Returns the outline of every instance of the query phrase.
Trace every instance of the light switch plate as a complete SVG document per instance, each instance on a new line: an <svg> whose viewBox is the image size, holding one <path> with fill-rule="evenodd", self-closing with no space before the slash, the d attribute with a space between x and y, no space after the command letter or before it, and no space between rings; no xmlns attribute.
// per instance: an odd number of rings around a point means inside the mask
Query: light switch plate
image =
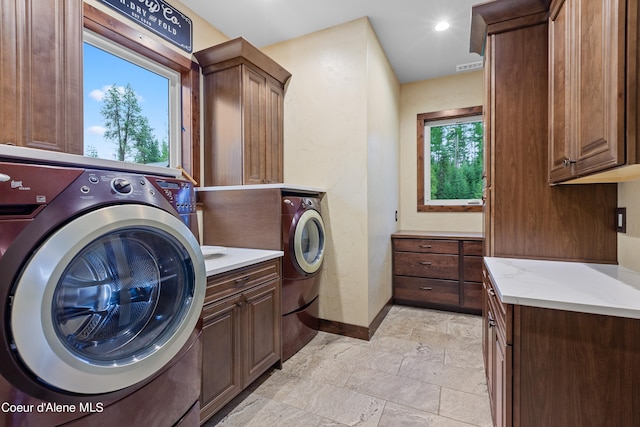
<svg viewBox="0 0 640 427"><path fill-rule="evenodd" d="M616 213L616 230L617 232L626 233L626 208L622 207L623 208L617 208Z"/></svg>

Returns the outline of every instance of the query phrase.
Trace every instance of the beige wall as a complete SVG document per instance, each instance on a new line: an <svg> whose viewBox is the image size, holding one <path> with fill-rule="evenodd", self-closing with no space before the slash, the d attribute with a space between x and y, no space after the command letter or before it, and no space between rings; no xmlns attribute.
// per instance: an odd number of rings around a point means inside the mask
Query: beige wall
<svg viewBox="0 0 640 427"><path fill-rule="evenodd" d="M367 18L354 21L261 49L292 74L285 98L284 145L284 178L287 183L319 187L328 191L322 205L327 231L327 252L321 276L320 299L320 316L325 319L366 327L391 295L389 233L395 225L389 221L397 204L397 158L398 130L397 110L399 86L380 48ZM378 216L378 209L392 213Z"/></svg>
<svg viewBox="0 0 640 427"><path fill-rule="evenodd" d="M198 15L178 0L165 0L192 20L193 28L193 52L221 43L230 39L229 38L205 21ZM196 61L192 55L177 47L148 30L139 24L120 14L109 7L95 0L84 0L84 2L98 9L139 30L146 35L160 41L182 55L190 58Z"/></svg>
<svg viewBox="0 0 640 427"><path fill-rule="evenodd" d="M632 181L618 184L618 207L626 207L627 218L626 233L618 233L618 261L621 266L640 272L640 181Z"/></svg>
<svg viewBox="0 0 640 427"><path fill-rule="evenodd" d="M400 106L401 127L400 137L400 228L406 230L482 232L482 213L431 213L417 212L417 141L416 118L417 114L436 111L481 105L483 104L483 71L476 71L401 85Z"/></svg>
<svg viewBox="0 0 640 427"><path fill-rule="evenodd" d="M390 285L390 279L392 275L390 235L398 229L394 214L399 208L399 118L400 86L372 28L367 25L368 97L368 137L367 145L368 155L367 176L368 208L369 320L369 325L383 306L392 299L392 289Z"/></svg>

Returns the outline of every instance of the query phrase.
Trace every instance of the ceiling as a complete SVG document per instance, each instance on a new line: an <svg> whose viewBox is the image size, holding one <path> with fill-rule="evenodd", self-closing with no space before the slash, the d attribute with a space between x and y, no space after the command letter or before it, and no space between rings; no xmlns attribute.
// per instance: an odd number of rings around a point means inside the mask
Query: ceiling
<svg viewBox="0 0 640 427"><path fill-rule="evenodd" d="M471 7L484 0L180 0L188 7L230 38L242 37L259 48L294 38L367 16L400 82L405 83L455 74L457 65L480 61L479 54L469 53L469 43ZM450 22L450 28L442 32L435 32L434 27L441 19Z"/></svg>

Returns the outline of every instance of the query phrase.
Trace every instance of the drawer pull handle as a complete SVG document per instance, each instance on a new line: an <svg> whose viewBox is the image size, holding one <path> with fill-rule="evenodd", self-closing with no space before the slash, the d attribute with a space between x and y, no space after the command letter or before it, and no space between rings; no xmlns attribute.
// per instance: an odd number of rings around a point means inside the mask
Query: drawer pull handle
<svg viewBox="0 0 640 427"><path fill-rule="evenodd" d="M235 280L235 284L240 284L249 280L250 276L245 276L240 278L239 278Z"/></svg>
<svg viewBox="0 0 640 427"><path fill-rule="evenodd" d="M428 245L424 244L426 245L420 245L421 248L432 248L432 245Z"/></svg>
<svg viewBox="0 0 640 427"><path fill-rule="evenodd" d="M430 291L434 289L432 287L428 287L424 286L425 287L420 287L421 291L422 290Z"/></svg>
<svg viewBox="0 0 640 427"><path fill-rule="evenodd" d="M488 312L488 326L491 328L496 326L496 323L491 314L491 312Z"/></svg>
<svg viewBox="0 0 640 427"><path fill-rule="evenodd" d="M490 296L495 296L495 291L493 289L489 289L488 292Z"/></svg>
<svg viewBox="0 0 640 427"><path fill-rule="evenodd" d="M420 264L423 265L432 265L432 262L428 261L421 261Z"/></svg>

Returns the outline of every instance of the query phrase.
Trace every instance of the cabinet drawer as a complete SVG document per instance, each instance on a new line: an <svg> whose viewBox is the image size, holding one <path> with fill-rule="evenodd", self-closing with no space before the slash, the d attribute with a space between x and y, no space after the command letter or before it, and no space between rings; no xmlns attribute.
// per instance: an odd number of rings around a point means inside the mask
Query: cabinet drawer
<svg viewBox="0 0 640 427"><path fill-rule="evenodd" d="M463 263L464 261L463 272L463 280L467 282L473 282L482 283L482 272L483 258L476 256L464 256Z"/></svg>
<svg viewBox="0 0 640 427"><path fill-rule="evenodd" d="M487 296L489 310L493 313L494 319L498 333L503 335L507 344L509 345L513 344L512 334L513 320L513 305L509 304L504 304L500 301L499 297L491 280L487 273L485 268L483 268L483 286Z"/></svg>
<svg viewBox="0 0 640 427"><path fill-rule="evenodd" d="M420 252L429 253L452 254L459 254L458 241L431 239L397 239L393 239L393 250L399 252Z"/></svg>
<svg viewBox="0 0 640 427"><path fill-rule="evenodd" d="M463 244L463 254L466 255L482 256L483 254L483 242L481 241L464 241Z"/></svg>
<svg viewBox="0 0 640 427"><path fill-rule="evenodd" d="M393 280L393 292L395 300L399 300L408 301L414 303L427 303L458 306L459 304L459 285L457 281L428 279L399 276L395 276Z"/></svg>
<svg viewBox="0 0 640 427"><path fill-rule="evenodd" d="M412 253L396 252L394 255L394 274L398 275L455 280L459 280L459 259L458 255L433 254L421 253Z"/></svg>
<svg viewBox="0 0 640 427"><path fill-rule="evenodd" d="M280 260L276 259L261 263L213 276L207 278L207 288L205 296L205 304L262 283L280 278Z"/></svg>

